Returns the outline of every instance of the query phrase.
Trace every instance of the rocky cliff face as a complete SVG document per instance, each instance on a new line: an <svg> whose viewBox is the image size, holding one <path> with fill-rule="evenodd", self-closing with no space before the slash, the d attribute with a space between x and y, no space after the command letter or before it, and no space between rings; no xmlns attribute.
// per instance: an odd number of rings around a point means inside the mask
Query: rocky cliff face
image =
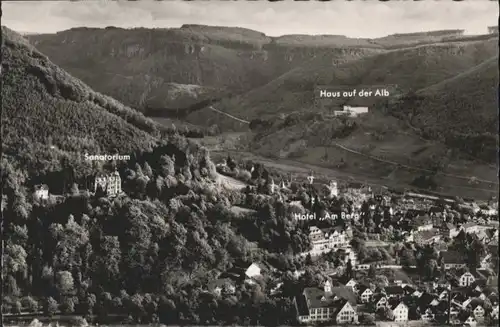
<svg viewBox="0 0 500 327"><path fill-rule="evenodd" d="M347 49L344 36L336 45L331 38L327 41L314 39L305 40L292 36L285 38L272 38L258 32L240 28L224 28L193 25L185 25L179 29L145 29L141 28L129 30L110 27L104 29L78 28L50 35L33 35L28 38L32 43L55 62L99 91L110 95L142 111L147 106L151 93L158 94L171 83L198 85L212 88L218 92L225 91L235 95L263 85L294 68L319 58L325 60L337 63L354 52L360 57L374 50L358 46L353 49ZM167 98L162 105L155 97L155 106L161 105L170 106Z"/></svg>

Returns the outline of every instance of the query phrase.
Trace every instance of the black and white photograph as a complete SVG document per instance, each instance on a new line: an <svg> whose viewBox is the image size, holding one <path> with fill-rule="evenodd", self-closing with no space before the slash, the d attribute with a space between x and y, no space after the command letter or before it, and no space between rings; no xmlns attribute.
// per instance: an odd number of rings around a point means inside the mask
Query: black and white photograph
<svg viewBox="0 0 500 327"><path fill-rule="evenodd" d="M499 326L498 258L499 128L499 2L484 0L454 1L160 1L62 0L58 1L1 1L1 304L2 326L56 327L134 327L217 326L288 327L373 326L382 327Z"/></svg>

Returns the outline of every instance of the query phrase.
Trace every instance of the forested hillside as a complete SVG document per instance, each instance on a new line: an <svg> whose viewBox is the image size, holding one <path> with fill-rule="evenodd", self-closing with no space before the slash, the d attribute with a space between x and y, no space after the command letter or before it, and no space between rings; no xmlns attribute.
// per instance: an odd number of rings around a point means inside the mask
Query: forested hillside
<svg viewBox="0 0 500 327"><path fill-rule="evenodd" d="M418 129L424 137L431 139L438 139L446 143L449 147L458 149L489 162L497 162L498 134L498 57L494 57L463 73L404 97L391 111L396 116L407 121L413 127Z"/></svg>
<svg viewBox="0 0 500 327"><path fill-rule="evenodd" d="M16 33L2 27L3 80L2 103L4 152L1 162L3 234L2 314L30 313L46 317L77 314L95 322L104 322L113 317L131 322L185 324L243 323L276 325L290 323L295 317L290 295L273 298L266 296L267 279L255 285L243 285L232 295L218 297L207 291L207 285L212 285L221 273L246 262L260 262L267 267L277 266L285 272L300 269L302 262L294 255L308 249L307 227L290 221L290 207L268 196L269 174L265 180L259 174L249 178L263 194L235 192L224 188L207 151L176 133L170 135L143 116L108 97L100 95L53 64ZM123 194L111 198L92 190L94 174L109 172L116 168L122 179ZM131 155L130 160L111 164L90 164L83 159L83 153L116 153ZM289 277L287 283L298 289L304 285L314 285L319 277L310 272L298 282ZM48 199L37 199L33 193L35 184L48 184L50 193ZM240 205L250 207L247 214L237 214L231 208ZM246 165L234 168L249 176Z"/></svg>
<svg viewBox="0 0 500 327"><path fill-rule="evenodd" d="M136 111L124 106L112 98L95 92L79 80L74 78L55 65L44 55L27 43L22 37L2 26L2 118L3 122L2 137L6 153L15 157L22 154L19 150L31 145L34 149L41 147L48 151L50 145L60 150L72 152L85 151L98 153L115 152L128 153L141 148L150 148L161 134L161 127Z"/></svg>
<svg viewBox="0 0 500 327"><path fill-rule="evenodd" d="M315 86L322 86L334 88L359 89L378 86L392 87L400 95L411 90L415 91L432 85L458 75L490 59L498 54L498 38L491 38L486 41L445 43L421 46L364 57L336 65L332 65L331 61L323 60L314 60L284 74L271 82L237 97L232 98L223 104L222 108L233 114L249 120L267 115L300 111L312 110L317 111L334 109L338 111L341 105L348 103L355 105L372 105L377 98L325 99L320 106L314 94Z"/></svg>

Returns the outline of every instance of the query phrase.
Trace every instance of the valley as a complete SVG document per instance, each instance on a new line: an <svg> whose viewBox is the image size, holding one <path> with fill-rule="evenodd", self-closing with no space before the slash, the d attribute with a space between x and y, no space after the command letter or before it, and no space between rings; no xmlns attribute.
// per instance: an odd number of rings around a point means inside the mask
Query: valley
<svg viewBox="0 0 500 327"><path fill-rule="evenodd" d="M321 180L327 181L332 179L347 183L351 183L355 182L380 188L384 188L388 187L402 190L406 189L408 190L429 191L425 188L420 188L412 184L415 174L407 171L401 171L394 173L395 169L389 172L390 176L386 175L367 174L367 171L363 169L344 169L332 168L332 165L325 163L318 163L312 158L305 158L298 160L264 157L249 152L229 150L211 150L211 156L216 160L222 160L228 156L243 161L248 161L260 163L277 171L285 173L291 173L304 181L312 170L318 177ZM480 182L472 184L469 176L460 176L453 175L440 177L440 186L433 193L449 196L453 196L482 199L480 200L487 200L498 194L498 184L487 181ZM488 167L481 167L476 170L483 173L487 170L490 178L496 173L496 169Z"/></svg>
<svg viewBox="0 0 500 327"><path fill-rule="evenodd" d="M340 159L351 162L353 171L383 179L403 179L411 181L419 176L415 171L374 163L373 157L403 165L431 168L429 160L455 161L449 173L496 181L496 175L483 166L496 162L498 102L492 90L498 85L498 77L492 68L498 61L498 35L465 36L454 30L389 36L377 39L352 39L341 36L286 36L275 38L247 29L198 25L186 25L176 29L151 30L145 29L126 30L118 28L95 29L87 28L73 29L52 35L30 35L29 40L56 63L100 91L110 95L170 127L174 120L183 129L190 128L200 135L219 135L219 139L232 132L242 132L246 135L239 148L266 157L298 160L312 164L321 164L328 156L331 164L338 165ZM394 95L383 101L373 98L325 99L320 103L313 97L316 85L355 87L378 85L393 85ZM348 128L344 121L324 116L346 104L370 106L370 114L350 122ZM254 127L256 119L272 127ZM359 152L355 156L341 147ZM229 145L233 140L218 143ZM120 41L126 34L127 42ZM80 52L83 46L90 50ZM92 73L103 70L106 74Z"/></svg>
<svg viewBox="0 0 500 327"><path fill-rule="evenodd" d="M6 239L2 243L2 310L11 325L31 320L31 327L54 322L78 326L110 324L271 326L352 325L442 326L468 322L498 325L498 118L498 28L483 35L464 35L464 30L448 29L371 38L336 35L270 35L248 28L185 24L178 28L164 28L172 15L208 16L209 2L201 4L168 2L167 10L154 11L145 3L108 2L97 5L81 2L91 15L83 15L88 22L53 34L22 34L2 25L2 232ZM134 23L128 28L111 26L111 18L128 12ZM252 19L259 23L281 13L267 10ZM155 27L143 27L139 15L155 20ZM235 21L229 6L225 9L222 21ZM110 24L92 24L93 15ZM397 13L403 22L412 21L407 14ZM314 20L319 11L308 12ZM44 12L54 14L54 6Z"/></svg>

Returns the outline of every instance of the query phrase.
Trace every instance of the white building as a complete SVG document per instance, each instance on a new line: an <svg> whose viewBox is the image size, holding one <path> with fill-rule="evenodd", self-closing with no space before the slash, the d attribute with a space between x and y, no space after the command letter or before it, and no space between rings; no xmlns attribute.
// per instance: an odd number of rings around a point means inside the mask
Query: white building
<svg viewBox="0 0 500 327"><path fill-rule="evenodd" d="M47 185L43 184L41 185L39 185L35 186L34 191L34 198L37 200L48 200L49 198L49 188Z"/></svg>
<svg viewBox="0 0 500 327"><path fill-rule="evenodd" d="M248 278L251 278L256 277L261 275L261 269L257 264L253 263L246 269L245 274Z"/></svg>
<svg viewBox="0 0 500 327"><path fill-rule="evenodd" d="M357 282L353 279L351 278L346 284L346 286L351 288L354 291L357 284Z"/></svg>
<svg viewBox="0 0 500 327"><path fill-rule="evenodd" d="M358 293L362 303L368 303L373 295L373 293L371 289L365 286L361 286L358 292Z"/></svg>
<svg viewBox="0 0 500 327"><path fill-rule="evenodd" d="M307 178L309 182L309 184L313 184L314 180L314 178L315 178L313 174L311 173Z"/></svg>
<svg viewBox="0 0 500 327"><path fill-rule="evenodd" d="M106 193L108 197L113 197L118 195L122 192L121 183L121 179L119 174L116 170L115 172L109 175L100 175L96 176L95 183L94 192L97 192L99 188Z"/></svg>
<svg viewBox="0 0 500 327"><path fill-rule="evenodd" d="M314 226L310 227L310 231L309 236L313 247L312 252L328 250L331 249L347 248L351 239L350 235L350 226L346 230L334 229L329 233L322 230Z"/></svg>
<svg viewBox="0 0 500 327"><path fill-rule="evenodd" d="M303 294L295 298L295 305L297 310L298 320L302 323L309 323L334 321L338 324L353 323L358 323L358 316L356 310L356 304L353 298L355 294L348 294L344 291L339 291L333 288L331 282L326 281L322 290L318 288L305 288Z"/></svg>
<svg viewBox="0 0 500 327"><path fill-rule="evenodd" d="M330 198L337 197L338 197L339 190L338 192L338 186L336 181L331 181L329 187L330 192L329 196Z"/></svg>
<svg viewBox="0 0 500 327"><path fill-rule="evenodd" d="M358 116L362 114L368 113L369 110L368 107L360 107L344 106L343 109L343 111L348 112L350 116L354 117Z"/></svg>
<svg viewBox="0 0 500 327"><path fill-rule="evenodd" d="M460 286L465 287L470 285L475 282L476 279L472 273L468 272L466 272L460 276L459 283Z"/></svg>
<svg viewBox="0 0 500 327"><path fill-rule="evenodd" d="M478 305L473 308L472 309L473 314L475 319L479 318L483 318L485 316L485 312L484 308L480 305Z"/></svg>
<svg viewBox="0 0 500 327"><path fill-rule="evenodd" d="M408 307L402 302L399 303L391 308L394 316L394 321L399 322L408 321Z"/></svg>
<svg viewBox="0 0 500 327"><path fill-rule="evenodd" d="M271 179L270 188L271 186L271 193L274 194L277 187L274 181L274 179Z"/></svg>

